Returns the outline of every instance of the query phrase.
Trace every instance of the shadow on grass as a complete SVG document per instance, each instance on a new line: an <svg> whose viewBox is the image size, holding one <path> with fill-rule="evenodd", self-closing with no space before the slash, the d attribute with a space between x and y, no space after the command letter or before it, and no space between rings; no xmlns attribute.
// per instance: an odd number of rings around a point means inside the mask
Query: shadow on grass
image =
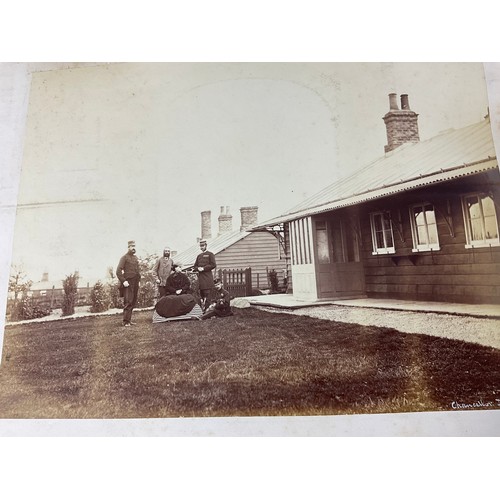
<svg viewBox="0 0 500 500"><path fill-rule="evenodd" d="M7 329L5 351L11 356L0 368L0 417L110 418L278 415L315 415L450 410L452 401L494 400L500 386L500 351L473 344L421 335L411 335L389 329L334 322L299 316L244 309L232 317L201 322L189 321L152 324L150 312L137 313L137 327L123 329L117 317L95 317L40 325L22 325Z"/></svg>

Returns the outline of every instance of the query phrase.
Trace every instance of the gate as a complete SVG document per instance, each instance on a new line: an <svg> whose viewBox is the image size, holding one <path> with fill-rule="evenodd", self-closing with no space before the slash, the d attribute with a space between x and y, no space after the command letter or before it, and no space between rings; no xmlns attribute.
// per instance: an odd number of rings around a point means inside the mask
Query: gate
<svg viewBox="0 0 500 500"><path fill-rule="evenodd" d="M252 296L252 281L251 268L247 268L245 269L218 269L218 277L222 280L223 288L229 292L231 298L237 297Z"/></svg>

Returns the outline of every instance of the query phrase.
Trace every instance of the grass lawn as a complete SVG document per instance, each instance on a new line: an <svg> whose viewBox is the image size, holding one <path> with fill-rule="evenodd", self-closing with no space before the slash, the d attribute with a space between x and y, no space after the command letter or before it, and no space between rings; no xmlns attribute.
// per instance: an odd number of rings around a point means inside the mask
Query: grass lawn
<svg viewBox="0 0 500 500"><path fill-rule="evenodd" d="M452 403L464 404L483 403L477 409L500 409L500 350L463 342L422 335L410 335L390 329L341 323L280 313L271 313L250 308L236 311L233 317L203 321L187 321L151 324L151 312L135 312L136 327L126 328L121 327L121 316L99 316L6 327L3 362L0 366L0 418L120 418L161 417L322 415L453 410Z"/></svg>

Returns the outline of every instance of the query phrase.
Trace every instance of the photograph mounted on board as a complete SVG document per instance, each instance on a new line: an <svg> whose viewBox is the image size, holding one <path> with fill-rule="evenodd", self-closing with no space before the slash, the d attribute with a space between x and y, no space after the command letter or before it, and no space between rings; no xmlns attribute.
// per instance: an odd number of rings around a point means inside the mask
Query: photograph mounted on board
<svg viewBox="0 0 500 500"><path fill-rule="evenodd" d="M500 410L500 175L493 135L498 129L498 109L490 108L484 68L482 63L20 63L15 70L21 96L22 159L0 366L0 419L84 419L347 415Z"/></svg>

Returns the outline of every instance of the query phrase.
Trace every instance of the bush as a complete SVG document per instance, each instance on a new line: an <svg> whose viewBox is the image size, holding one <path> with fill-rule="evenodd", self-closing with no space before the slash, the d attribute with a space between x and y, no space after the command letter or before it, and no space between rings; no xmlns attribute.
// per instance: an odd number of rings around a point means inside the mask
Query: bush
<svg viewBox="0 0 500 500"><path fill-rule="evenodd" d="M78 271L66 277L63 281L64 297L62 307L62 315L66 316L74 314L75 310L75 305L77 301L78 282L79 278Z"/></svg>
<svg viewBox="0 0 500 500"><path fill-rule="evenodd" d="M24 296L16 305L11 314L11 320L15 321L32 319L37 318L43 317L49 315L51 311L50 307L38 305L36 301L32 297Z"/></svg>
<svg viewBox="0 0 500 500"><path fill-rule="evenodd" d="M278 293L279 291L279 280L277 270L273 269L268 272L268 276L270 287L271 293Z"/></svg>
<svg viewBox="0 0 500 500"><path fill-rule="evenodd" d="M120 283L117 281L111 283L107 285L107 292L110 299L110 303L111 307L115 308L122 309L124 305L123 303L123 299L120 295L119 287Z"/></svg>
<svg viewBox="0 0 500 500"><path fill-rule="evenodd" d="M197 302L198 303L200 303L200 298L201 300L199 289L198 274L194 272L187 272L186 275L188 276L190 283L191 290L192 294Z"/></svg>
<svg viewBox="0 0 500 500"><path fill-rule="evenodd" d="M141 284L139 288L137 302L137 307L148 307L153 306L155 302L156 290L156 286L150 281L142 281L141 279Z"/></svg>
<svg viewBox="0 0 500 500"><path fill-rule="evenodd" d="M108 290L103 283L99 279L95 284L92 289L90 295L90 299L91 303L90 312L95 313L106 311L109 309L111 301Z"/></svg>
<svg viewBox="0 0 500 500"><path fill-rule="evenodd" d="M141 277L137 301L137 307L150 307L154 305L157 294L157 287L154 280L152 270L159 257L155 254L150 254L143 258L139 258L139 265Z"/></svg>

